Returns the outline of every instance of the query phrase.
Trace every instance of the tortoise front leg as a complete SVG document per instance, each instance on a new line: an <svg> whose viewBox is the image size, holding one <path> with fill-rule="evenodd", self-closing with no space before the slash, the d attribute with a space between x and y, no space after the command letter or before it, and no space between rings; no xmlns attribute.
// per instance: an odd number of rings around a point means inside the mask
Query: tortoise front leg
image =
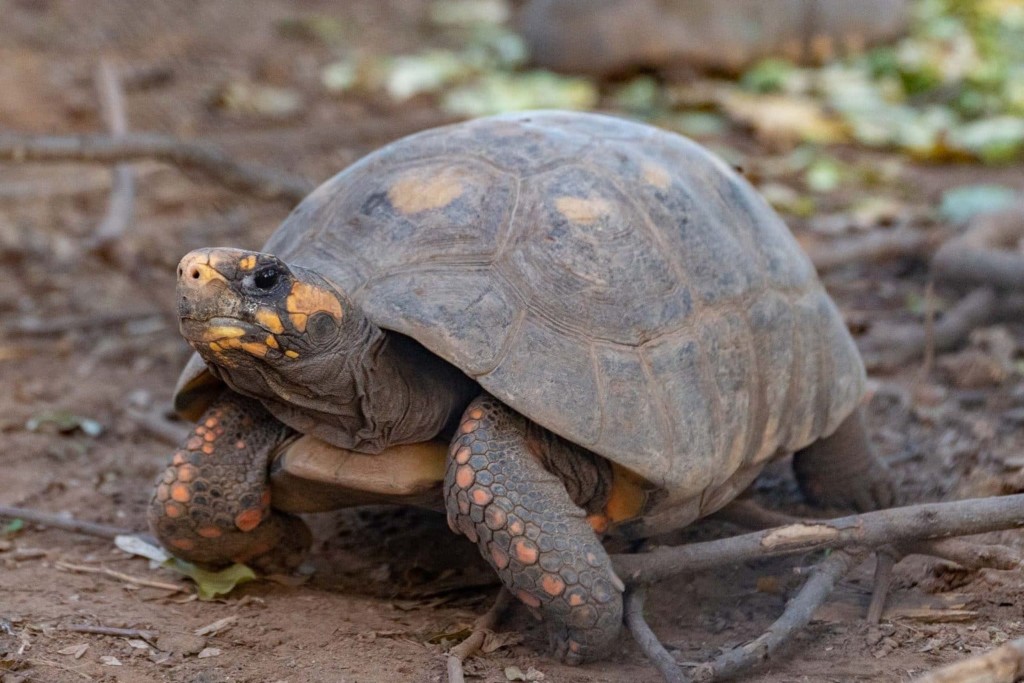
<svg viewBox="0 0 1024 683"><path fill-rule="evenodd" d="M158 479L148 513L151 531L170 552L182 559L206 565L221 566L235 562L246 563L266 573L286 572L297 566L311 543L311 534L302 519L270 509L269 466L271 457L277 448L292 437L293 431L273 418L258 401L226 391L205 412L186 441L174 454L171 463Z"/></svg>
<svg viewBox="0 0 1024 683"><path fill-rule="evenodd" d="M573 665L605 654L622 627L622 582L615 576L609 558L582 509L572 501L565 483L542 464L542 460L562 459L553 466L581 496L591 496L593 487L607 489L610 470L602 472L595 464L594 457L549 434L546 438L529 421L486 394L470 403L451 445L445 479L445 499L450 527L474 541L511 593L532 608L539 609L547 623L553 651L562 660ZM582 491L578 484L589 479L591 492Z"/></svg>

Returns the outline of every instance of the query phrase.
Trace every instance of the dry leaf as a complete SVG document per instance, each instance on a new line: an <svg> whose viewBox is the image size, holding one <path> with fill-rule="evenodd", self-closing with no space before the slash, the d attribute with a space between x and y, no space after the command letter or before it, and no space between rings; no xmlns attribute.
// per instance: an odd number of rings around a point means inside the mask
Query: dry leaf
<svg viewBox="0 0 1024 683"><path fill-rule="evenodd" d="M80 659L89 648L89 644L81 643L83 644L72 645L58 650L58 654L66 655L70 655L74 657L74 659Z"/></svg>
<svg viewBox="0 0 1024 683"><path fill-rule="evenodd" d="M514 631L510 631L501 633L496 633L492 631L487 631L480 649L484 653L490 653L502 648L518 644L523 638L522 634Z"/></svg>
<svg viewBox="0 0 1024 683"><path fill-rule="evenodd" d="M238 615L233 615L218 620L209 624L194 630L194 635L199 636L207 636L216 635L230 628L238 619Z"/></svg>
<svg viewBox="0 0 1024 683"><path fill-rule="evenodd" d="M122 666L121 662L115 657L107 655L108 656L101 656L100 659L101 663L106 666Z"/></svg>
<svg viewBox="0 0 1024 683"><path fill-rule="evenodd" d="M222 654L222 649L213 647L209 647L204 649L198 653L197 657L201 659L219 656Z"/></svg>

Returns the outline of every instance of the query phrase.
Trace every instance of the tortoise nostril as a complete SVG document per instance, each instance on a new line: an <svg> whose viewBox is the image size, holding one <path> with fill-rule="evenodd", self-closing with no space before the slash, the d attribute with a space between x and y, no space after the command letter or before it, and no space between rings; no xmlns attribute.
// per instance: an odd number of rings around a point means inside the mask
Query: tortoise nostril
<svg viewBox="0 0 1024 683"><path fill-rule="evenodd" d="M180 266L177 270L177 275L179 278L182 277L183 273L183 271L181 267Z"/></svg>
<svg viewBox="0 0 1024 683"><path fill-rule="evenodd" d="M200 271L197 269L193 269L191 272L191 277L194 279L199 279L201 276Z"/></svg>

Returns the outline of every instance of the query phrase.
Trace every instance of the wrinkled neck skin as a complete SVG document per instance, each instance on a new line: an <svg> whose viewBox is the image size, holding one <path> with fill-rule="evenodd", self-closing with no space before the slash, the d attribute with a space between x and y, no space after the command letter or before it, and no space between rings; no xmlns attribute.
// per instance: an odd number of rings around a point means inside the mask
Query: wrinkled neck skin
<svg viewBox="0 0 1024 683"><path fill-rule="evenodd" d="M214 372L236 391L260 399L274 416L297 431L314 436L337 446L365 453L378 453L392 445L426 441L451 431L465 407L480 392L476 383L408 337L385 331L373 324L357 305L344 297L344 329L335 348L317 353L315 358L283 366L287 371L287 378L275 366L260 362L236 368L216 366Z"/></svg>

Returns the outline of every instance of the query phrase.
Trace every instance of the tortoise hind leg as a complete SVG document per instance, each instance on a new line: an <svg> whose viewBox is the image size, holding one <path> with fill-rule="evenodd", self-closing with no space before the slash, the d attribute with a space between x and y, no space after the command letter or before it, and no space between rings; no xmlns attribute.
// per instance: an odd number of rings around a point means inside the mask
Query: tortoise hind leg
<svg viewBox="0 0 1024 683"><path fill-rule="evenodd" d="M894 477L886 464L879 459L870 443L864 421L862 409L858 407L838 428L832 435L818 440L794 455L793 464L795 475L805 497L814 504L831 507L852 507L860 512L889 507L896 504L898 499Z"/></svg>
<svg viewBox="0 0 1024 683"><path fill-rule="evenodd" d="M548 629L554 655L573 665L601 656L618 635L622 621L622 583L614 573L609 558L583 510L573 501L566 484L575 489L582 480L598 486L597 479L608 479L593 467L587 456L548 433L539 433L526 419L485 394L470 404L450 447L445 482L445 499L450 527L473 541L513 595L541 613ZM575 473L560 478L542 463L553 458L567 464ZM562 472L557 464L549 468Z"/></svg>

